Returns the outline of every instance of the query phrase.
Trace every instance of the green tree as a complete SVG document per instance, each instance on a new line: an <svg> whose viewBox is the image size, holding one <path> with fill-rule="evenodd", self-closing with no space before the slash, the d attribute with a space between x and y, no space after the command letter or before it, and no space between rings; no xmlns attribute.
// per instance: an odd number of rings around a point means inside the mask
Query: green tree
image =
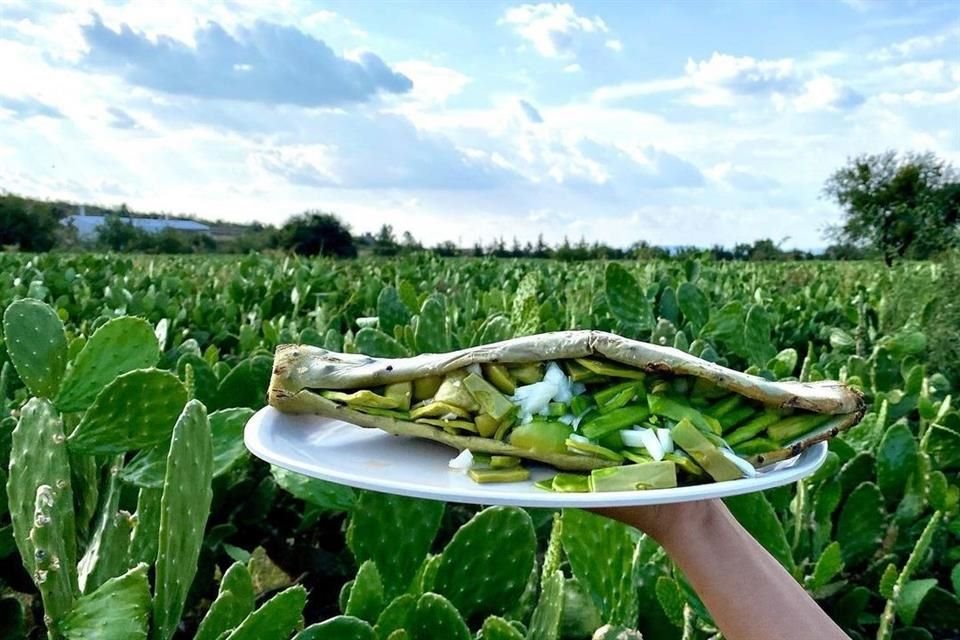
<svg viewBox="0 0 960 640"><path fill-rule="evenodd" d="M118 214L111 214L105 218L104 222L99 227L97 233L97 242L101 247L109 250L121 252L142 251L147 249L151 245L147 232L135 227L130 219L121 218Z"/></svg>
<svg viewBox="0 0 960 640"><path fill-rule="evenodd" d="M397 242L391 225L384 224L376 235L373 245L373 254L379 256L396 256L400 250L400 246Z"/></svg>
<svg viewBox="0 0 960 640"><path fill-rule="evenodd" d="M839 204L844 212L844 222L828 231L829 235L839 243L848 243L877 250L888 265L896 258L924 259L960 244L960 178L952 166L931 153L898 155L894 150L879 154L858 156L829 177L824 188L825 194Z"/></svg>
<svg viewBox="0 0 960 640"><path fill-rule="evenodd" d="M50 203L29 200L10 194L0 196L0 246L14 246L24 251L37 252L49 251L55 246L60 225L59 220L60 214L56 206Z"/></svg>
<svg viewBox="0 0 960 640"><path fill-rule="evenodd" d="M319 255L339 257L356 257L357 253L356 247L348 226L335 215L316 211L309 211L290 219L277 233L277 242L280 247L304 255Z"/></svg>

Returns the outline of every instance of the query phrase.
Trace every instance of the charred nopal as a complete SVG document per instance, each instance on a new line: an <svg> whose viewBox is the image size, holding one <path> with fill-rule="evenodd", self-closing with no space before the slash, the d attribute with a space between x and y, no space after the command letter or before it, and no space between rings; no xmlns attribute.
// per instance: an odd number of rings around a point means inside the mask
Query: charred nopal
<svg viewBox="0 0 960 640"><path fill-rule="evenodd" d="M553 491L609 491L670 488L682 484L729 481L756 474L756 470L793 456L859 422L866 409L860 392L836 381L771 381L711 363L681 351L597 331L583 330L540 334L449 352L394 359L333 352L310 346L288 345L278 347L269 394L270 405L286 413L323 415L392 434L435 440L461 451L454 466L467 469L477 482L518 481L530 477L522 459L545 463L564 472L537 485Z"/></svg>

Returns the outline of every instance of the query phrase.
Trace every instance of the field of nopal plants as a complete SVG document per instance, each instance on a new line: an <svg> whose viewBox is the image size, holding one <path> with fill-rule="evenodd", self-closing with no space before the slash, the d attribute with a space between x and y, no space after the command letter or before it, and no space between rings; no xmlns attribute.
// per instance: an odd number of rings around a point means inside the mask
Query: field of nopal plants
<svg viewBox="0 0 960 640"><path fill-rule="evenodd" d="M682 349L703 358L774 379L838 379L862 389L870 408L862 423L831 442L828 460L819 473L793 486L727 500L730 510L853 638L912 640L960 638L960 411L950 402L960 386L959 262L906 263L890 268L874 263L559 262L410 256L394 260L306 260L283 256L186 258L0 254L0 308L6 309L0 346L0 543L0 638L278 640L590 639L606 624L610 638L685 639L718 638L708 612L659 547L636 531L585 512L466 507L362 492L301 477L251 458L242 445L242 425L264 404L276 345L297 342L343 351L393 356L442 351L556 329L595 328Z"/></svg>

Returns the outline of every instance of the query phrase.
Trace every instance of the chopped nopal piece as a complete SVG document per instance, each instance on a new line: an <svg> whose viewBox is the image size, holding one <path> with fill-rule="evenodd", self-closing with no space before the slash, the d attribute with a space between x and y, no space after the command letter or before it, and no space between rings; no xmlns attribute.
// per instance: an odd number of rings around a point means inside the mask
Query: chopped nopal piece
<svg viewBox="0 0 960 640"><path fill-rule="evenodd" d="M320 392L322 396L330 400L351 406L358 407L370 407L388 409L396 409L401 408L400 403L397 399L379 395L370 390L361 390L350 393L346 392L328 390Z"/></svg>
<svg viewBox="0 0 960 640"><path fill-rule="evenodd" d="M384 390L384 396L393 399L398 402L398 409L409 410L411 406L413 385L409 380L404 382L394 383L386 386Z"/></svg>
<svg viewBox="0 0 960 640"><path fill-rule="evenodd" d="M414 408L409 412L412 419L429 418L444 418L449 416L467 419L471 415L468 411L458 406L445 402L441 402L437 401L428 403Z"/></svg>
<svg viewBox="0 0 960 640"><path fill-rule="evenodd" d="M497 389L503 393L511 395L515 392L516 387L516 383L507 368L500 364L492 363L482 364L482 371L484 375Z"/></svg>
<svg viewBox="0 0 960 640"><path fill-rule="evenodd" d="M627 465L591 471L589 483L591 491L618 491L660 489L677 487L676 466L673 462L663 461Z"/></svg>
<svg viewBox="0 0 960 640"><path fill-rule="evenodd" d="M493 437L498 430L499 422L488 414L479 414L474 420L479 434L484 437Z"/></svg>
<svg viewBox="0 0 960 640"><path fill-rule="evenodd" d="M767 432L770 438L782 445L787 444L794 440L803 436L820 426L832 418L830 415L807 413L790 416L784 419L768 428Z"/></svg>
<svg viewBox="0 0 960 640"><path fill-rule="evenodd" d="M695 427L689 419L684 418L677 424L672 433L675 444L688 454L716 481L734 480L744 476L738 467L725 457L717 446L712 443L702 432Z"/></svg>
<svg viewBox="0 0 960 640"><path fill-rule="evenodd" d="M566 439L566 446L570 451L578 454L594 456L616 462L622 462L625 458L617 452L597 444L574 439Z"/></svg>
<svg viewBox="0 0 960 640"><path fill-rule="evenodd" d="M544 377L539 363L528 363L526 364L511 366L508 370L516 380L524 384L532 384L540 381Z"/></svg>
<svg viewBox="0 0 960 640"><path fill-rule="evenodd" d="M604 376L634 379L641 380L645 379L645 374L640 370L606 360L601 360L589 358L577 358L576 362L585 368L596 374Z"/></svg>
<svg viewBox="0 0 960 640"><path fill-rule="evenodd" d="M698 428L718 434L722 431L719 422L715 419L705 415L696 409L677 400L666 396L652 394L647 396L649 408L652 413L677 421L687 419Z"/></svg>
<svg viewBox="0 0 960 640"><path fill-rule="evenodd" d="M413 401L423 401L434 397L443 381L443 377L439 376L426 376L428 377L418 378L413 381Z"/></svg>
<svg viewBox="0 0 960 640"><path fill-rule="evenodd" d="M567 439L573 431L571 427L560 422L543 420L535 420L527 424L515 427L508 438L511 445L536 452L553 453L565 453Z"/></svg>
<svg viewBox="0 0 960 640"><path fill-rule="evenodd" d="M553 491L560 492L590 492L589 480L589 476L585 475L564 473L559 473L552 480L551 487Z"/></svg>
<svg viewBox="0 0 960 640"><path fill-rule="evenodd" d="M521 465L521 460L518 458L510 456L503 456L496 455L491 456L490 463L491 468L500 469L506 469L518 467Z"/></svg>
<svg viewBox="0 0 960 640"><path fill-rule="evenodd" d="M650 414L648 407L641 405L635 405L614 410L606 414L596 416L581 424L581 431L587 438L597 438L613 431L617 431L643 422Z"/></svg>
<svg viewBox="0 0 960 640"><path fill-rule="evenodd" d="M475 482L483 484L488 483L517 482L529 479L530 475L529 471L523 468L503 469L485 469L471 468L467 473Z"/></svg>
<svg viewBox="0 0 960 640"><path fill-rule="evenodd" d="M488 414L496 420L500 420L515 410L515 406L495 387L480 376L472 373L463 378L463 385L479 406L480 410Z"/></svg>

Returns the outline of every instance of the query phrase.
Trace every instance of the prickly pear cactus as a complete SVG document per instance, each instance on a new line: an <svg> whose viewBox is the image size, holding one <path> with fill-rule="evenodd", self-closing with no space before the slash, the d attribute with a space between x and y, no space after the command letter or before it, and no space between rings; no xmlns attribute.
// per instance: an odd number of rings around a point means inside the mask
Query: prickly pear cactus
<svg viewBox="0 0 960 640"><path fill-rule="evenodd" d="M56 515L55 524L64 545L60 563L64 574L68 575L73 589L77 589L76 566L76 531L69 461L61 418L49 401L34 398L23 407L18 423L11 436L10 464L7 485L7 497L14 537L25 567L32 576L36 571L35 550L29 533L34 525L37 491L43 485L51 487L54 504L50 510Z"/></svg>
<svg viewBox="0 0 960 640"><path fill-rule="evenodd" d="M156 560L160 521L162 489L140 489L136 509L133 518L133 525L130 542L130 562L137 562L152 563Z"/></svg>
<svg viewBox="0 0 960 640"><path fill-rule="evenodd" d="M134 371L121 375L100 392L69 439L69 445L72 450L93 455L113 455L136 449L142 449L160 443L168 438L172 427L187 400L187 390L173 374L153 369Z"/></svg>
<svg viewBox="0 0 960 640"><path fill-rule="evenodd" d="M410 355L409 351L399 342L396 339L380 330L370 327L359 329L355 337L355 342L358 352L368 355L378 357L405 357Z"/></svg>
<svg viewBox="0 0 960 640"><path fill-rule="evenodd" d="M405 325L409 322L411 315L410 311L401 298L396 288L392 286L386 286L380 292L377 302L377 311L380 329L385 333L392 336L397 325L401 326Z"/></svg>
<svg viewBox="0 0 960 640"><path fill-rule="evenodd" d="M34 517L34 522L29 534L30 542L33 548L34 571L33 578L42 597L45 617L48 628L52 630L71 609L74 601L74 579L71 573L72 567L68 566L65 554L66 542L63 537L62 523L59 519L61 515L57 510L57 498L54 489L48 485L42 485L36 489Z"/></svg>
<svg viewBox="0 0 960 640"><path fill-rule="evenodd" d="M7 352L20 378L35 397L53 398L58 391L66 367L68 347L62 321L53 309L46 304L37 300L25 299L14 302L7 307L3 319L3 327Z"/></svg>
<svg viewBox="0 0 960 640"><path fill-rule="evenodd" d="M338 616L320 623L311 625L296 635L293 640L375 640L389 638L377 634L369 624L362 620L348 616Z"/></svg>
<svg viewBox="0 0 960 640"><path fill-rule="evenodd" d="M410 617L416 606L417 600L417 596L410 594L402 594L389 603L383 610L377 619L375 627L378 636L382 638L387 637L396 630L405 628L408 625Z"/></svg>
<svg viewBox="0 0 960 640"><path fill-rule="evenodd" d="M433 587L434 591L445 596L467 619L499 613L510 608L523 593L535 563L536 539L533 523L528 513L518 508L497 506L483 510L457 531L441 555Z"/></svg>
<svg viewBox="0 0 960 640"><path fill-rule="evenodd" d="M558 640L564 597L564 577L562 571L554 571L552 575L545 578L537 605L530 620L530 626L527 636L527 640Z"/></svg>
<svg viewBox="0 0 960 640"><path fill-rule="evenodd" d="M562 531L563 521L559 513L555 513L553 517L550 536L544 557L541 576L541 589L545 587L546 581L554 575L560 569L563 558L562 535Z"/></svg>
<svg viewBox="0 0 960 640"><path fill-rule="evenodd" d="M237 562L231 566L223 576L217 597L211 605L199 626L194 640L217 640L221 635L234 629L253 611L255 600L254 590L250 573L245 564Z"/></svg>
<svg viewBox="0 0 960 640"><path fill-rule="evenodd" d="M524 640L524 636L512 625L506 620L497 616L490 616L484 622L480 636L484 640Z"/></svg>
<svg viewBox="0 0 960 640"><path fill-rule="evenodd" d="M429 297L422 305L415 332L415 344L419 353L443 353L451 350L451 344L449 330L446 323L446 315L443 302L438 297Z"/></svg>
<svg viewBox="0 0 960 640"><path fill-rule="evenodd" d="M102 471L105 477L104 488L100 510L95 519L93 531L86 549L78 564L78 580L81 593L87 593L94 590L107 580L126 571L129 554L129 543L132 526L131 515L126 512L119 512L120 489L118 477L120 467L123 463L123 455L115 457Z"/></svg>
<svg viewBox="0 0 960 640"><path fill-rule="evenodd" d="M471 640L471 634L462 616L451 602L442 596L434 593L426 593L421 596L411 617L410 626L407 630L413 640L436 640L442 638L446 640Z"/></svg>
<svg viewBox="0 0 960 640"><path fill-rule="evenodd" d="M227 636L227 640L262 640L268 638L288 638L301 622L303 609L306 603L306 591L300 584L287 589L273 597L251 614L235 629Z"/></svg>
<svg viewBox="0 0 960 640"><path fill-rule="evenodd" d="M642 635L634 629L627 628L608 624L596 630L593 636L592 640L643 640Z"/></svg>
<svg viewBox="0 0 960 640"><path fill-rule="evenodd" d="M211 440L205 407L197 401L191 401L185 408L173 431L167 463L167 469L161 504L158 553L156 563L156 580L151 640L168 640L172 635L180 619L186 597L194 576L212 497L211 483L213 462Z"/></svg>
<svg viewBox="0 0 960 640"><path fill-rule="evenodd" d="M607 265L605 276L605 288L607 303L611 312L622 324L635 330L651 327L652 323L651 305L644 292L633 275L628 272L622 265L612 262Z"/></svg>
<svg viewBox="0 0 960 640"><path fill-rule="evenodd" d="M361 565L358 571L349 595L344 613L348 616L357 617L371 624L375 623L383 608L384 602L384 594L382 580L376 565L373 561L368 560Z"/></svg>
<svg viewBox="0 0 960 640"><path fill-rule="evenodd" d="M636 556L636 542L626 526L606 518L575 509L567 509L563 511L562 536L563 546L575 577L591 596L599 610L604 622L632 627L636 624L638 613L637 589L635 584Z"/></svg>
<svg viewBox="0 0 960 640"><path fill-rule="evenodd" d="M142 640L147 638L150 607L150 594L147 565L141 563L123 575L107 581L95 591L78 599L74 607L57 628L66 640Z"/></svg>
<svg viewBox="0 0 960 640"><path fill-rule="evenodd" d="M367 491L360 493L353 510L347 533L347 543L358 563L373 560L383 580L384 595L389 599L408 590L437 533L444 510L443 502L421 500ZM402 536L392 535L396 531L404 531Z"/></svg>
<svg viewBox="0 0 960 640"><path fill-rule="evenodd" d="M433 588L438 568L443 557L440 554L431 554L426 557L421 565L418 569L413 581L411 588L411 592L419 595L433 590Z"/></svg>
<svg viewBox="0 0 960 640"><path fill-rule="evenodd" d="M864 482L857 486L849 496L841 511L836 526L836 539L840 544L844 562L849 568L865 561L874 554L880 545L885 521L884 498L878 486L871 482Z"/></svg>
<svg viewBox="0 0 960 640"><path fill-rule="evenodd" d="M66 377L56 401L57 407L63 412L83 411L90 407L100 392L117 377L128 372L155 366L160 356L158 341L150 324L140 318L124 317L111 320L102 326L92 335L78 355Z"/></svg>

